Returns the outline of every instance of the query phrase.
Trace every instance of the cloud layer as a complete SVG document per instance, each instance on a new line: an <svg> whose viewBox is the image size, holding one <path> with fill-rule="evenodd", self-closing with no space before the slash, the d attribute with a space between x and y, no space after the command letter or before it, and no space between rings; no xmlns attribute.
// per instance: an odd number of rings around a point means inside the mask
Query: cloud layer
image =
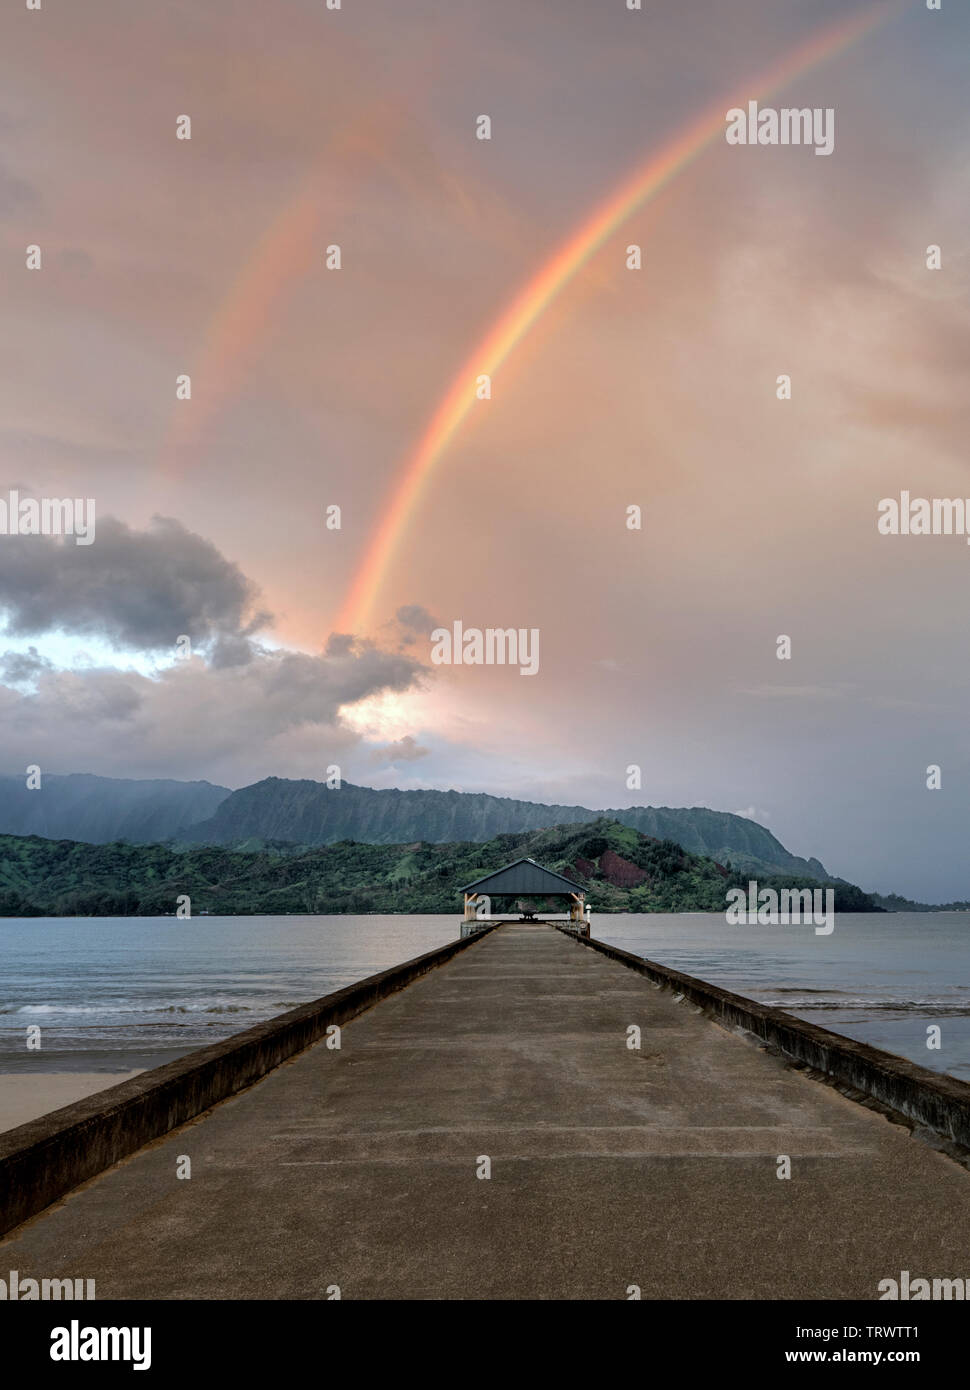
<svg viewBox="0 0 970 1390"><path fill-rule="evenodd" d="M937 496L966 496L970 147L962 60L970 40L967 8L907 6L861 42L789 83L777 103L836 110L835 152L712 145L622 225L513 348L414 501L376 603L370 643L328 633L389 498L454 379L504 308L608 194L713 104L866 0L705 0L627 10L620 0L491 0L487 6L374 0L333 13L311 0L287 0L268 49L264 4L234 0L171 8L90 0L37 23L10 20L0 212L7 259L0 437L7 479L40 495L97 497L98 541L89 549L0 544L0 587L9 643L0 734L5 765L209 777L236 785L267 773L314 776L341 759L366 782L434 785L609 807L627 801L626 767L643 768L642 802L772 808L771 828L792 848L869 887L970 897L962 834L970 808L966 545L876 536L875 503L902 488ZM432 627L540 628L540 673L441 668L419 689ZM25 245L44 245L43 273L20 270ZM86 666L65 657L64 633L93 651ZM172 664L173 643L189 634L196 659ZM943 791L925 790L927 764L943 765ZM175 377L192 373L192 401L175 401ZM179 112L193 115L192 141L174 139ZM493 140L475 140L475 119L491 114ZM942 245L942 271L926 270L928 244ZM329 244L342 245L343 270L326 271ZM792 637L792 661L776 660L777 635ZM626 269L628 244L642 247L642 271ZM775 397L780 373L792 376L792 400ZM626 529L629 505L642 508L642 531ZM341 506L341 530L325 526L330 505Z"/></svg>
<svg viewBox="0 0 970 1390"><path fill-rule="evenodd" d="M269 622L270 614L255 609L256 587L214 545L171 518L156 517L147 529L139 532L112 516L98 520L95 543L91 548L58 538L26 535L4 536L0 545L0 611L7 636L33 637L56 631L97 637L123 651L173 652L181 635L189 636L193 646L208 645L241 656L246 648L241 641Z"/></svg>
<svg viewBox="0 0 970 1390"><path fill-rule="evenodd" d="M410 656L347 636L333 639L319 655L273 647L256 639L253 631L270 623L269 614L255 608L256 587L209 542L170 519L156 519L143 533L110 518L99 523L96 544L83 548L44 537L4 537L0 546L0 605L9 638L55 633L107 642L120 652L117 666L80 660L68 668L59 666L34 645L0 653L0 765L13 771L34 762L53 770L109 771L122 775L218 776L239 782L248 780L252 768L312 776L344 752L352 753L361 739L342 719L341 710L369 697L413 688L423 669ZM408 738L380 753L381 762L419 757L424 751ZM134 668L124 658L138 652L165 658L151 674ZM191 635L194 654L174 657L178 636Z"/></svg>

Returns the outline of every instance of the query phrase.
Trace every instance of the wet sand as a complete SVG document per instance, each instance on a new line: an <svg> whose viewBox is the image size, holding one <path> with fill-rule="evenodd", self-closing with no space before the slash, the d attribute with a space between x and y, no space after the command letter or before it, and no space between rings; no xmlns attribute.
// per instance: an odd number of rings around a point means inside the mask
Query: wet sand
<svg viewBox="0 0 970 1390"><path fill-rule="evenodd" d="M64 1073L0 1074L0 1131L5 1131L42 1116L137 1075L138 1070L121 1073Z"/></svg>

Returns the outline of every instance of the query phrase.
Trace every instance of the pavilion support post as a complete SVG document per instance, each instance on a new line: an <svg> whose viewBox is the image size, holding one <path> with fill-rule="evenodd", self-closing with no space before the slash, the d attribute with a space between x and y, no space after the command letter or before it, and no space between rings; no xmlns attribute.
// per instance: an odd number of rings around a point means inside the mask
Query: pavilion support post
<svg viewBox="0 0 970 1390"><path fill-rule="evenodd" d="M461 924L460 934L462 939L475 934L483 928L486 923L479 919L477 914L480 899L478 894L465 892L464 897L464 918Z"/></svg>
<svg viewBox="0 0 970 1390"><path fill-rule="evenodd" d="M588 925L585 918L585 886L555 871L547 869L528 858L522 858L459 888L464 896L464 915L461 925L462 936L469 935L487 925L497 925L493 915L492 902L497 900L507 904L511 899L526 921L535 920L539 908L530 908L530 904L552 902L561 906L551 909L561 913L563 903L568 909L568 929L588 936Z"/></svg>
<svg viewBox="0 0 970 1390"><path fill-rule="evenodd" d="M569 894L572 900L569 910L569 916L570 926L576 930L577 934L584 935L589 935L589 925L586 917L585 900L585 894L581 892Z"/></svg>

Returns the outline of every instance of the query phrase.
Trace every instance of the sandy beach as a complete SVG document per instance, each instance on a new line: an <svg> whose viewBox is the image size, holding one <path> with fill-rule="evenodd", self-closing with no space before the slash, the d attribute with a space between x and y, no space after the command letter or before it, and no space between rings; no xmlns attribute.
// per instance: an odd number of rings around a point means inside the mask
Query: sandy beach
<svg viewBox="0 0 970 1390"><path fill-rule="evenodd" d="M5 1131L110 1087L139 1074L137 1070L123 1073L72 1073L0 1074L0 1132Z"/></svg>

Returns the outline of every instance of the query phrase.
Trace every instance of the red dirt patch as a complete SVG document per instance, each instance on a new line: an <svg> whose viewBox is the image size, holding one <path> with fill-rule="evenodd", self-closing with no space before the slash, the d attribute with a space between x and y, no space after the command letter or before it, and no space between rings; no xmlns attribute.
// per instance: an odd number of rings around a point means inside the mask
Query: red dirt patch
<svg viewBox="0 0 970 1390"><path fill-rule="evenodd" d="M631 862L624 859L613 851L608 849L600 856L599 863L600 870L612 885L622 888L631 888L639 885L648 880L649 876L646 872Z"/></svg>

